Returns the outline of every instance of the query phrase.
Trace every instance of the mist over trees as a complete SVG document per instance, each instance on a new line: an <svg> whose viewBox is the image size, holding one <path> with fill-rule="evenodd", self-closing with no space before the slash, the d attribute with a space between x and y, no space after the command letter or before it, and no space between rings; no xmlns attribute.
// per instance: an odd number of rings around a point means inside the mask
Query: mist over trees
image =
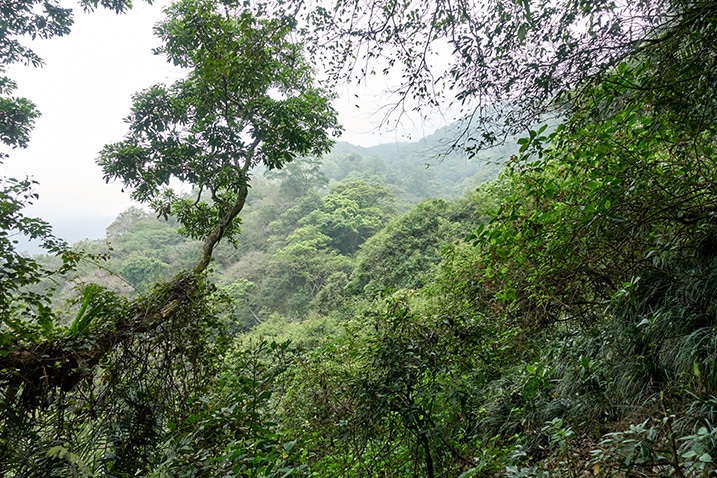
<svg viewBox="0 0 717 478"><path fill-rule="evenodd" d="M175 84L150 86L134 95L126 136L98 153L107 180L121 180L131 195L149 207L128 209L107 229L107 239L68 246L43 220L26 216L24 208L36 198L31 179L4 178L0 187L0 470L4 476L478 477L713 476L717 457L716 252L715 82L717 4L710 1L654 0L629 3L568 1L332 2L179 0L156 27L166 59L188 70ZM344 80L363 81L400 76L386 120L398 120L405 109L462 108L459 123L420 143L363 148L341 143L332 87ZM0 7L2 63L42 63L24 40L69 34L72 12L60 3L27 2ZM0 139L7 147L26 147L38 111L29 99L13 97L14 82L6 77L0 89ZM47 254L32 257L18 252L17 233L40 242ZM129 2L85 2L81 7L127 10ZM191 195L175 193L171 179L194 186Z"/></svg>

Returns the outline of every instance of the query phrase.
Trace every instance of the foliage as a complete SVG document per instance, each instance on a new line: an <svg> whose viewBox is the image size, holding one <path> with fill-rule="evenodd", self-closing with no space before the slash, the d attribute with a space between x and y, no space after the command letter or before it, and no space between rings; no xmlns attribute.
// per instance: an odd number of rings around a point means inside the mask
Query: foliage
<svg viewBox="0 0 717 478"><path fill-rule="evenodd" d="M504 201L493 225L478 229L473 236L475 243L486 249L485 285L516 309L515 313L531 317L538 323L567 317L593 321L621 284L630 280L636 269L690 244L693 237L711 235L709 223L704 220L716 206L712 186L714 180L713 143L707 132L695 137L669 125L643 105L631 105L600 121L585 123L581 116L551 134L551 147L539 152L540 157L529 163L517 161L509 170L511 191ZM592 105L618 101L625 87L609 84L597 90ZM523 143L526 152L546 139L538 130Z"/></svg>
<svg viewBox="0 0 717 478"><path fill-rule="evenodd" d="M296 200L303 198L311 192L324 186L329 182L322 170L323 159L309 157L305 157L299 162L293 162L289 163L282 169L271 169L266 171L264 176L270 179L276 179L280 180L280 190L283 196L289 201Z"/></svg>
<svg viewBox="0 0 717 478"><path fill-rule="evenodd" d="M0 472L11 475L218 476L573 476L714 475L717 368L715 364L716 257L715 227L714 14L714 2L646 1L619 7L610 2L495 1L486 3L334 2L334 10L281 1L285 16L274 17L265 2L183 0L168 9L168 19L157 27L169 60L188 69L186 78L172 85L158 85L136 95L126 140L104 148L101 159L107 178L120 178L142 199L204 244L204 255L194 271L152 288L155 272L171 270L190 246L141 211L128 211L108 231L117 248L115 263L146 294L131 301L96 285L83 286L68 307L68 326L58 325L37 282L54 270L16 254L12 231L40 237L55 252L65 249L40 222L23 217L20 208L32 198L29 182L7 181L0 241L8 275L0 296L7 305L0 367ZM442 83L452 88L470 120L491 127L454 139L472 149L528 127L501 177L458 201L427 200L399 218L388 188L372 179L379 174L412 201L444 179L425 180L379 159L378 151L339 151L321 170L317 159L291 163L298 155L326 152L337 129L329 94L315 87L303 49L330 62L329 78L404 68L398 101L414 98L435 106ZM245 201L252 230L237 252L219 249L217 290L203 274L221 237L235 238ZM428 61L445 41L454 48L451 65L439 73ZM284 184L250 178L258 193L247 203L250 171L286 169L269 173ZM182 197L170 190L170 178L194 185L192 196ZM293 340L305 349L263 340L262 336ZM320 33L324 43L293 43ZM18 128L10 136L22 147L25 133ZM20 123L29 124L34 110L28 104ZM562 125L540 115L558 111ZM249 329L243 340L228 335ZM72 256L58 268L74 266Z"/></svg>
<svg viewBox="0 0 717 478"><path fill-rule="evenodd" d="M120 272L123 278L139 292L143 292L154 283L166 276L169 269L168 265L154 257L149 257L135 253L126 258L122 263Z"/></svg>
<svg viewBox="0 0 717 478"><path fill-rule="evenodd" d="M250 330L256 325L261 322L261 318L257 315L258 309L256 301L256 284L245 279L240 279L225 285L219 289L220 293L225 294L231 303L231 321L240 331L244 332Z"/></svg>
<svg viewBox="0 0 717 478"><path fill-rule="evenodd" d="M423 286L431 270L441 259L440 248L455 238L468 233L471 229L471 223L476 221L467 214L461 218L460 225L452 216L459 213L457 209L444 200L433 200L420 203L409 212L391 221L388 225L366 242L357 258L357 263L353 271L348 288L350 292L371 297L386 290L419 288Z"/></svg>
<svg viewBox="0 0 717 478"><path fill-rule="evenodd" d="M17 86L15 82L9 78L4 76L0 76L0 141L5 144L14 148L19 147L23 148L27 146L29 139L29 135L32 130L35 121L40 115L31 101L25 98L20 98L11 96ZM1 153L0 158L8 157L6 153ZM3 71L0 67L0 73Z"/></svg>
<svg viewBox="0 0 717 478"><path fill-rule="evenodd" d="M11 344L39 341L52 335L55 321L47 294L29 290L30 286L74 268L80 256L69 249L66 243L52 234L50 225L43 220L26 216L22 210L38 197L33 190L35 183L29 179L1 178L0 183L0 254L2 265L0 271L0 352L6 353ZM20 62L40 66L43 60L22 42L23 38L47 38L69 34L72 23L72 9L59 4L32 0L25 2L6 4L0 8L0 22L3 26L0 42L0 64L7 65ZM26 148L35 120L40 116L34 105L29 99L12 96L18 84L3 74L0 78L0 142L12 148ZM56 268L46 268L36 260L23 256L17 249L18 242L14 236L36 241L50 254L61 256L62 264ZM80 3L86 11L100 6L122 13L132 5L125 0L84 0ZM0 162L8 157L7 153L1 152ZM0 73L6 71L2 65Z"/></svg>
<svg viewBox="0 0 717 478"><path fill-rule="evenodd" d="M22 380L5 367L2 374L0 462L3 473L30 476L71 473L74 468L84 470L89 474L111 474L115 476L134 476L149 469L160 449L160 439L168 423L178 420L188 412L180 398L202 394L219 363L217 359L225 348L217 313L203 283L184 276L155 287L149 296L131 303L93 285L86 288L75 321L68 329L65 337L41 346L39 351L46 359L39 381L31 369L19 370ZM25 351L26 366L34 364L31 349ZM157 323L163 313L167 318Z"/></svg>
<svg viewBox="0 0 717 478"><path fill-rule="evenodd" d="M702 426L692 435L677 437L671 425L675 418L673 414L658 420L647 420L638 424L631 424L627 430L607 434L599 444L599 448L591 452L593 456L591 462L596 473L609 473L616 476L653 476L656 471L662 475L706 477L711 475L715 469L711 453L714 453L714 431Z"/></svg>
<svg viewBox="0 0 717 478"><path fill-rule="evenodd" d="M714 95L709 72L715 62L713 16L715 6L713 1L643 0L623 7L609 1L498 0L489 2L458 1L421 4L394 0L368 2L360 7L347 0L336 0L328 5L301 9L301 2L287 2L303 14L307 24L305 34L317 63L326 65L332 80L344 79L370 81L373 75L386 75L393 101L384 107L386 122L401 120L404 111L437 109L448 104L459 107L466 126L454 143L474 152L523 132L546 114L580 114L581 105L572 101L603 80L606 74L627 58L648 59L652 70L638 83L627 83L636 102L671 109L676 124L709 125ZM284 0L276 2L255 1L259 10L266 5L286 5Z"/></svg>
<svg viewBox="0 0 717 478"><path fill-rule="evenodd" d="M316 349L307 357L285 399L283 413L291 427L300 427L310 455L309 467L321 475L360 476L395 469L400 475L455 476L474 467L467 466L480 461L484 470L495 470L505 455L500 443L473 463L474 443L488 438L477 436L475 408L484 395L481 389L495 377L495 371L514 348L509 346L510 337L504 338L505 348L498 346L493 334L500 328L486 317L470 315L462 300L455 301L451 290L431 287L421 291L398 291L382 300L369 301L354 306L360 318L347 323L343 334Z"/></svg>
<svg viewBox="0 0 717 478"><path fill-rule="evenodd" d="M0 351L3 355L16 346L51 338L56 322L48 291L38 291L31 288L39 283L58 276L75 268L80 257L78 253L71 251L66 243L52 234L50 225L43 220L26 216L22 210L38 198L33 190L35 183L29 179L2 178L0 186L0 255L2 262L0 273ZM0 22L3 26L0 40L0 73L5 73L5 65L16 63L42 65L42 59L31 49L22 43L24 39L48 38L67 35L71 30L73 10L59 2L30 1L8 3L0 7ZM18 85L6 76L0 75L0 142L12 148L25 148L34 124L40 113L29 99L12 96ZM50 254L62 257L58 267L47 267L36 260L23 255L18 251L15 236L39 242L40 246ZM131 2L124 0L81 0L80 5L87 12L100 6L121 13L131 7ZM8 157L7 153L1 152L0 162Z"/></svg>
<svg viewBox="0 0 717 478"><path fill-rule="evenodd" d="M268 272L262 283L262 300L266 305L266 310L279 312L295 318L300 318L305 315L310 302L322 289L332 275L338 272L349 273L351 266L351 260L330 248L330 238L320 233L315 227L303 226L287 238L288 244L276 252L269 263Z"/></svg>
<svg viewBox="0 0 717 478"><path fill-rule="evenodd" d="M299 224L303 226L315 225L319 232L329 238L329 245L343 255L350 255L356 252L362 243L381 229L391 215L395 213L394 209L389 204L392 195L386 188L379 184L371 184L361 181L349 181L336 184L321 199L321 203L318 208L301 220Z"/></svg>
<svg viewBox="0 0 717 478"><path fill-rule="evenodd" d="M369 147L358 147L340 141L332 148L332 152L324 157L322 170L330 180L340 181L357 180L372 182L379 179L390 188L396 200L399 211L405 212L406 208L401 204L415 204L425 199L441 198L452 199L460 197L464 192L477 186L482 182L493 179L497 176L503 164L517 148L511 145L486 151L469 159L463 151L450 151L450 144L460 132L456 124L438 130L430 136L410 142L381 144Z"/></svg>
<svg viewBox="0 0 717 478"><path fill-rule="evenodd" d="M251 322L260 321L276 312L292 320L302 320L314 307L323 307L319 303L323 301L325 310L331 309L341 301L343 284L339 286L350 273L353 266L352 257L363 242L382 227L395 212L390 200L390 192L381 184L368 184L362 181L350 181L334 184L321 198L315 191L303 197L295 206L288 209L271 224L273 234L271 258L263 265L262 273L252 276L245 270L242 279L250 280L256 285L254 318Z"/></svg>
<svg viewBox="0 0 717 478"><path fill-rule="evenodd" d="M658 269L644 275L621 291L614 304L615 317L622 345L628 353L640 358L636 372L654 383L665 383L675 376L696 392L714 395L717 388L717 377L713 352L715 340L713 315L715 287L713 268L715 261L711 242L703 242L693 246L689 253L675 254L669 262L663 262Z"/></svg>
<svg viewBox="0 0 717 478"><path fill-rule="evenodd" d="M302 468L297 463L298 457L295 441L290 441L280 432L270 416L270 407L272 396L280 386L281 375L292 362L293 351L288 342L279 344L262 340L255 343L237 344L228 356L222 371L214 378L211 390L200 397L192 397L189 404L193 412L180 422L170 424L165 437L164 458L151 476L206 476L281 477L293 475Z"/></svg>
<svg viewBox="0 0 717 478"><path fill-rule="evenodd" d="M81 256L69 250L67 244L53 235L49 224L39 219L27 217L22 209L38 196L32 191L33 183L30 179L20 180L7 178L2 181L0 193L0 255L2 262L0 273L0 352L5 353L15 345L21 343L32 343L52 336L55 323L55 318L50 306L50 299L48 295L28 289L27 287L74 268ZM17 240L12 236L20 236L39 241L48 252L62 256L61 264L57 268L45 267L36 260L21 254L17 249Z"/></svg>
<svg viewBox="0 0 717 478"><path fill-rule="evenodd" d="M187 77L169 86L155 85L135 95L131 114L128 118L129 132L123 141L105 146L98 161L105 171L105 180L120 179L132 190L132 198L151 204L158 214L174 214L188 237L205 240L204 255L196 270L207 268L215 244L223 237L233 239L239 231L237 216L244 206L249 186L249 171L260 163L270 169L280 168L298 155L324 153L331 145L330 134L338 132L335 113L329 103L329 95L313 86L310 67L302 58L300 47L289 41L294 21L285 17L262 21L241 8L240 2L228 1L222 3L188 0L178 2L167 9L168 18L156 27L156 32L166 43L156 52L166 54L168 61L188 70ZM198 189L196 200L178 197L168 185L172 178L191 184Z"/></svg>

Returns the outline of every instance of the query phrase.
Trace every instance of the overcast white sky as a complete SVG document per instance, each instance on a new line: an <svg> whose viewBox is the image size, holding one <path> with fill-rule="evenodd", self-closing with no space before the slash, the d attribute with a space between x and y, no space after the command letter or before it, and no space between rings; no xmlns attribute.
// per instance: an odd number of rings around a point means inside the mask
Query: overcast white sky
<svg viewBox="0 0 717 478"><path fill-rule="evenodd" d="M157 1L153 6L139 1L129 13L121 16L101 10L89 15L76 11L73 32L67 37L32 42L33 47L47 64L39 69L14 65L9 69L9 75L18 82L18 95L27 97L37 104L42 116L37 122L29 148L13 151L0 169L1 176L31 176L39 182L37 189L41 199L29 210L33 214L43 218L55 225L58 234L76 236L77 227L87 223L87 238L100 237L102 230L89 230L101 217L107 226L115 216L131 205L127 194L121 192L119 184L105 184L95 159L99 150L106 144L121 139L126 130L123 118L128 115L132 93L159 82L170 82L180 74L161 57L152 55L151 49L160 43L152 32L152 26L162 18L162 8L170 2ZM432 132L430 127L421 123L409 124L402 130L385 132L382 136L375 129L380 115L372 115L381 99L363 86L352 86L336 104L345 132L341 139L364 146L395 141L405 141L404 129L413 127L412 135L414 140ZM361 108L354 106L359 101Z"/></svg>

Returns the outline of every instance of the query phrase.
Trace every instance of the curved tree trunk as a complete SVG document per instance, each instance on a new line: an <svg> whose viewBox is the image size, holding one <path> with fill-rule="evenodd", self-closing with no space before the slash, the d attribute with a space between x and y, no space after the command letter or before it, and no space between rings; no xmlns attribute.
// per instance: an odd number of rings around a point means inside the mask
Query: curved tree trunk
<svg viewBox="0 0 717 478"><path fill-rule="evenodd" d="M227 228L236 218L244 207L248 192L248 186L246 185L239 190L237 199L227 213L220 219L219 223L211 232L204 241L201 260L196 264L192 270L193 274L201 274L206 270L212 258L213 250L222 238Z"/></svg>

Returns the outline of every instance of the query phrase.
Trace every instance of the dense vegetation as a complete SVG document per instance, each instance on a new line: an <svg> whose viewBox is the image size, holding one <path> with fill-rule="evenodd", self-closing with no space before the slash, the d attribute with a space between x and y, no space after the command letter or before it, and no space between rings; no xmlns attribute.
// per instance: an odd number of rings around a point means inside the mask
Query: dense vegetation
<svg viewBox="0 0 717 478"><path fill-rule="evenodd" d="M173 85L156 85L136 95L126 138L103 149L99 160L108 178L118 178L154 211L130 208L107 229L107 240L70 247L52 235L47 224L22 213L32 198L31 181L4 179L0 197L0 423L0 472L7 476L407 476L446 477L653 476L708 477L717 473L717 168L715 163L717 4L707 1L642 1L623 7L610 2L369 2L363 7L339 0L332 10L284 0L278 4L182 0L167 10L167 20L156 27L168 59L188 69L187 78ZM362 149L331 141L338 129L329 91L316 87L305 53L325 69L330 80L361 73L362 61L403 71L397 112L414 99L424 108L438 104L451 88L466 110L465 120L423 144ZM14 19L1 42L4 62L40 62L17 38L66 34L71 23L68 10L3 7L1 17ZM12 97L13 83L4 79L0 141L22 148L37 113L29 100ZM41 240L49 254L30 258L16 252L16 232ZM431 69L431 51L445 40L453 46L454 60L442 74ZM186 197L168 188L172 177L196 188ZM505 158L480 149L503 139ZM417 148L457 154L431 160ZM124 2L101 4L122 12Z"/></svg>

